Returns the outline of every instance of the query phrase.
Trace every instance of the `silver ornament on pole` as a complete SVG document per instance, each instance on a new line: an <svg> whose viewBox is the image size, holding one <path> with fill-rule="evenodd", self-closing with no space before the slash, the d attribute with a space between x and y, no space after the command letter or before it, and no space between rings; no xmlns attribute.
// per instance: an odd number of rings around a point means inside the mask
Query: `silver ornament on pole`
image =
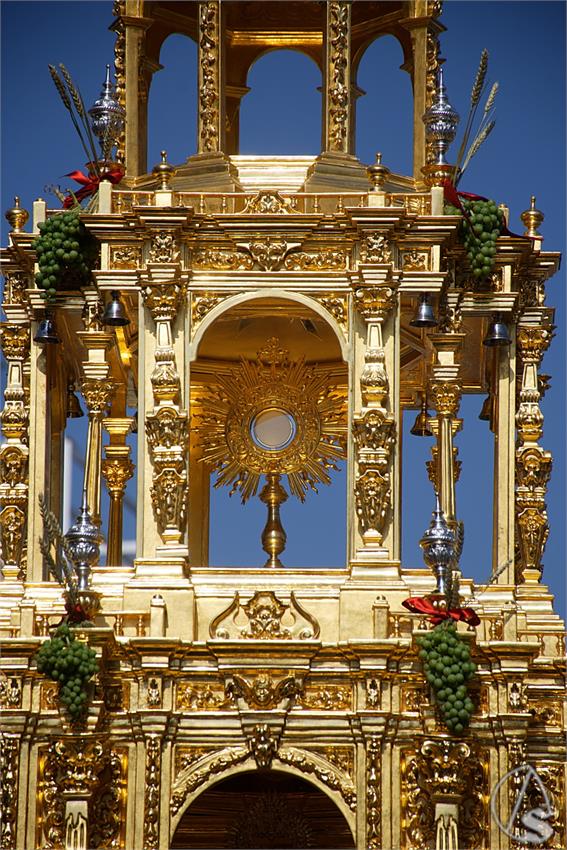
<svg viewBox="0 0 567 850"><path fill-rule="evenodd" d="M438 70L437 87L431 106L427 109L422 118L425 126L427 140L433 143L435 150L435 164L440 165L447 165L445 155L450 145L455 138L460 116L449 102L443 76L443 67Z"/></svg>
<svg viewBox="0 0 567 850"><path fill-rule="evenodd" d="M424 554L424 560L426 564L434 573L437 583L435 593L448 598L451 590L451 581L452 569L457 553L457 540L455 534L447 523L443 512L441 508L438 494L436 492L436 507L432 515L432 522L420 541Z"/></svg>
<svg viewBox="0 0 567 850"><path fill-rule="evenodd" d="M97 526L93 522L88 508L86 491L84 489L81 508L77 518L65 536L73 561L73 565L77 574L78 581L77 585L79 591L87 591L89 587L92 566L97 563L100 553L100 544L102 537Z"/></svg>
<svg viewBox="0 0 567 850"><path fill-rule="evenodd" d="M102 88L100 96L89 110L93 132L98 137L102 152L103 162L109 161L112 148L117 144L125 122L125 111L115 96L114 87L110 79L110 65L107 64L105 81Z"/></svg>

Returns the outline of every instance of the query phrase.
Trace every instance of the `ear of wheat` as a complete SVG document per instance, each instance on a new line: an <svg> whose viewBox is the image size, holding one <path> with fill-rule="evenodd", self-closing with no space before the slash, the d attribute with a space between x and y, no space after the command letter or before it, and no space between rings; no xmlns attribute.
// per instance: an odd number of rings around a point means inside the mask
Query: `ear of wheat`
<svg viewBox="0 0 567 850"><path fill-rule="evenodd" d="M99 177L98 158L96 150L96 146L82 96L79 90L74 84L69 72L64 65L60 63L60 68L77 113L83 125L91 150L88 157L94 169Z"/></svg>
<svg viewBox="0 0 567 850"><path fill-rule="evenodd" d="M483 49L471 92L470 107L461 144L458 153L453 173L453 182L457 187L466 166L462 164L464 159L467 165L491 130L487 132L473 153L468 152L465 157L478 108L487 86L486 78L488 70L489 55L487 50ZM491 89L483 111L483 122L487 119L493 107L498 89L498 83L494 83ZM478 132L475 141L480 137ZM483 127L481 121L481 132Z"/></svg>
<svg viewBox="0 0 567 850"><path fill-rule="evenodd" d="M89 151L84 137L74 113L70 96L59 76L56 69L52 65L48 65L51 76L56 88L65 107L69 112L72 121L88 161L92 157Z"/></svg>
<svg viewBox="0 0 567 850"><path fill-rule="evenodd" d="M465 170L473 156L477 153L481 146L491 133L495 125L495 121L493 119L481 129L470 147L462 167L461 170L461 175Z"/></svg>

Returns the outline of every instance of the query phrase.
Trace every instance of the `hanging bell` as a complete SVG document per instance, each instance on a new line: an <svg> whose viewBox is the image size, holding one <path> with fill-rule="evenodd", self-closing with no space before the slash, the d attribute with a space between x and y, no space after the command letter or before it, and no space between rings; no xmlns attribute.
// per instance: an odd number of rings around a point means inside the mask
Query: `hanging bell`
<svg viewBox="0 0 567 850"><path fill-rule="evenodd" d="M485 398L478 418L482 421L491 421L492 415L492 397L489 392L486 398Z"/></svg>
<svg viewBox="0 0 567 850"><path fill-rule="evenodd" d="M429 300L429 296L427 293L423 293L420 298L414 317L410 322L410 326L415 327L435 327L438 323L432 306Z"/></svg>
<svg viewBox="0 0 567 850"><path fill-rule="evenodd" d="M493 316L485 337L482 344L489 347L509 346L511 342L507 324L502 319L500 315L496 313Z"/></svg>
<svg viewBox="0 0 567 850"><path fill-rule="evenodd" d="M115 291L111 291L112 300L107 303L102 319L103 324L116 327L129 325L130 321L126 315L123 303L121 302L119 292L114 290Z"/></svg>
<svg viewBox="0 0 567 850"><path fill-rule="evenodd" d="M34 342L41 344L57 344L61 341L57 335L55 323L51 316L48 313L40 322L36 333L34 337Z"/></svg>
<svg viewBox="0 0 567 850"><path fill-rule="evenodd" d="M422 402L420 411L417 416L414 424L410 431L412 435L423 437L426 436L433 436L433 434L429 427L429 421L426 396L422 395Z"/></svg>
<svg viewBox="0 0 567 850"><path fill-rule="evenodd" d="M70 381L67 388L67 405L66 414L67 418L80 418L84 416L84 413L82 409L78 398L75 392L74 382Z"/></svg>

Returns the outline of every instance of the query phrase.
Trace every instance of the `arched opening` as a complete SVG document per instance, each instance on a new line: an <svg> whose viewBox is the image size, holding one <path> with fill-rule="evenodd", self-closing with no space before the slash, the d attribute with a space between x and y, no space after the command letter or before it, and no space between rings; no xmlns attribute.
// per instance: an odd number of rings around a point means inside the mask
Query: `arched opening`
<svg viewBox="0 0 567 850"><path fill-rule="evenodd" d="M175 34L164 40L160 52L160 68L154 74L150 88L148 108L148 170L160 161L160 151L166 149L169 163L180 164L197 151L197 44L187 36Z"/></svg>
<svg viewBox="0 0 567 850"><path fill-rule="evenodd" d="M355 848L353 837L344 816L325 793L301 778L272 770L241 773L217 783L198 797L183 814L171 842L171 850L186 848L278 848L282 850L286 848Z"/></svg>
<svg viewBox="0 0 567 850"><path fill-rule="evenodd" d="M243 98L240 109L240 154L273 155L318 155L321 147L321 74L314 61L302 53L292 50L276 50L263 55L254 63L249 72L247 82L250 92Z"/></svg>
<svg viewBox="0 0 567 850"><path fill-rule="evenodd" d="M361 162L372 163L378 150L382 153L382 162L394 173L411 176L413 168L413 99L410 75L398 69L404 61L403 49L396 37L387 35L377 38L367 47L359 61L356 74L356 82L364 94L358 100L356 106L356 154Z"/></svg>
<svg viewBox="0 0 567 850"><path fill-rule="evenodd" d="M214 465L207 458L208 446L217 430L224 441L225 418L218 425L211 421L209 396L215 393L221 376L229 376L229 383L237 386L243 359L254 368L263 362L258 354L275 338L279 349L285 351L288 363L299 364L303 360L306 373L323 381L318 400L329 390L337 400L331 412L321 409L320 422L341 434L336 440L346 446L346 423L347 369L336 330L324 316L324 309L307 306L311 300L299 295L295 301L273 296L249 299L241 296L233 300L233 306L218 314L196 342L198 355L191 365L192 435L189 512L194 566L259 567L267 561L261 537L267 518L267 505L260 497L267 479L264 467L260 467L257 491L242 505L239 490L229 497L235 478L225 486L214 487L218 473L209 474ZM326 466L330 486L317 484L317 494L308 487L303 502L293 494L293 477L283 471L281 483L287 494L280 511L287 542L280 561L287 567L344 567L346 548L346 477L344 461L336 460L338 471ZM277 390L270 387L271 408L292 411L301 440L311 427L319 428L301 408L294 408L293 393L277 403ZM239 420L243 438L247 440L250 426ZM232 411L238 403L239 389L227 404ZM298 365L298 382L312 380L302 376ZM302 396L304 384L297 392ZM299 453L302 444L295 446Z"/></svg>

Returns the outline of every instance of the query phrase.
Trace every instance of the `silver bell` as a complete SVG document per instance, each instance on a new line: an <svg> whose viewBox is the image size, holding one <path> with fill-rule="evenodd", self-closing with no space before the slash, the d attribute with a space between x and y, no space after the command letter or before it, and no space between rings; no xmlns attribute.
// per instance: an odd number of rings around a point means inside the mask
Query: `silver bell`
<svg viewBox="0 0 567 850"><path fill-rule="evenodd" d="M483 341L483 345L490 347L508 346L511 345L511 339L509 333L507 324L502 319L499 314L494 314L494 315L488 328L487 333Z"/></svg>
<svg viewBox="0 0 567 850"><path fill-rule="evenodd" d="M433 308L429 300L429 296L427 293L423 293L420 298L414 317L410 322L410 326L415 327L433 327L437 326L438 322L435 316Z"/></svg>

